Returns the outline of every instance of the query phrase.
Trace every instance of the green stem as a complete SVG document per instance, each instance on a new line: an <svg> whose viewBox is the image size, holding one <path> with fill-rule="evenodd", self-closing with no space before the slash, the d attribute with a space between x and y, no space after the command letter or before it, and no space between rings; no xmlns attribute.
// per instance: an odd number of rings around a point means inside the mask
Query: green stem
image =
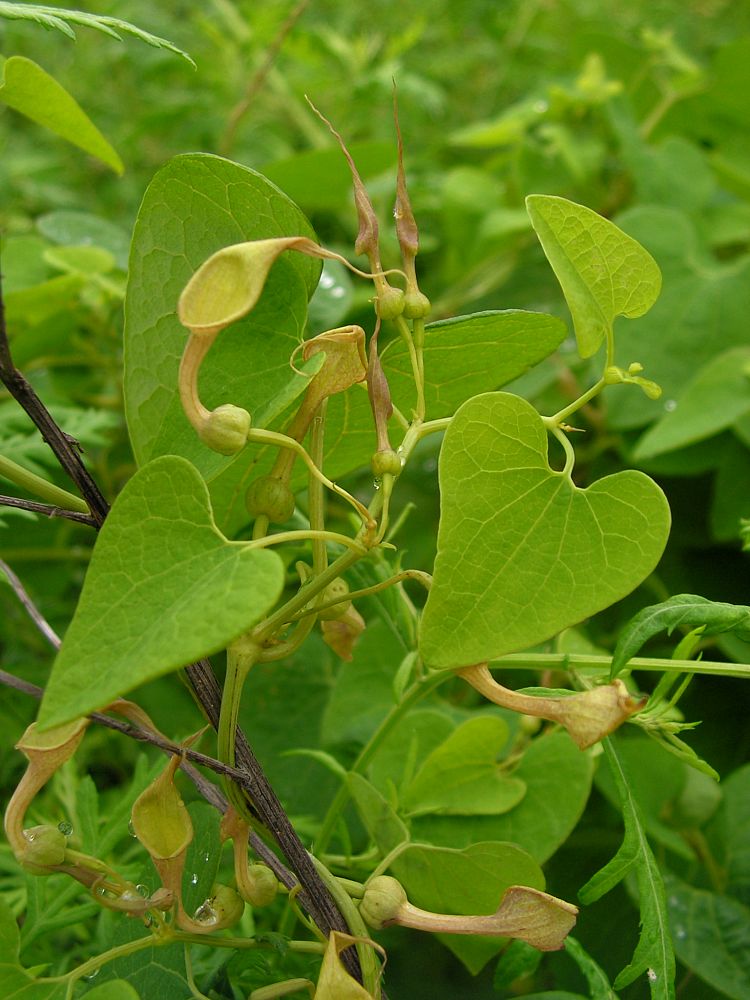
<svg viewBox="0 0 750 1000"><path fill-rule="evenodd" d="M234 767L236 762L236 732L243 687L250 668L258 659L261 647L244 636L227 649L227 665L222 696L217 737L217 752L219 760ZM249 817L244 793L231 779L225 778L225 787L227 796L243 817L254 823L254 817Z"/></svg>
<svg viewBox="0 0 750 1000"><path fill-rule="evenodd" d="M22 489L27 490L46 502L61 508L85 514L90 514L89 508L84 500L42 478L19 465L10 459L0 455L0 476L4 477Z"/></svg>
<svg viewBox="0 0 750 1000"><path fill-rule="evenodd" d="M423 421L425 414L424 379L421 371L419 358L412 334L406 321L402 316L398 316L396 322L399 332L408 349L417 396L416 406L414 413L415 420L419 422Z"/></svg>
<svg viewBox="0 0 750 1000"><path fill-rule="evenodd" d="M553 436L558 440L563 448L566 457L563 472L564 475L571 476L575 462L575 452L567 436L560 427L553 427L552 432Z"/></svg>
<svg viewBox="0 0 750 1000"><path fill-rule="evenodd" d="M274 545L292 541L307 540L320 541L324 544L327 541L339 543L354 551L361 556L366 555L368 550L364 548L360 542L340 533L322 530L313 530L302 529L287 531L261 537L248 542L239 543L248 548L260 549Z"/></svg>
<svg viewBox="0 0 750 1000"><path fill-rule="evenodd" d="M285 434L263 429L251 428L246 439L250 442L273 446L290 450L300 456L310 472L314 476L325 486L340 496L354 507L367 524L369 515L365 506L348 492L331 481L322 473L304 447L300 442Z"/></svg>
<svg viewBox="0 0 750 1000"><path fill-rule="evenodd" d="M351 934L356 937L369 938L370 934L357 908L339 879L335 877L317 857L311 855L311 859L322 880L331 894L347 924ZM359 941L356 945L362 972L362 984L373 997L379 997L379 967L373 947Z"/></svg>
<svg viewBox="0 0 750 1000"><path fill-rule="evenodd" d="M36 983L60 983L67 982L71 985L83 977L89 976L97 971L107 963L132 954L149 947L157 946L168 941L163 942L158 938L152 936L137 939L114 948L94 957L71 971L61 976L37 979Z"/></svg>
<svg viewBox="0 0 750 1000"><path fill-rule="evenodd" d="M602 391L606 384L603 376L588 390L570 404L553 415L549 417L542 417L545 426L551 431L565 421L571 416Z"/></svg>
<svg viewBox="0 0 750 1000"><path fill-rule="evenodd" d="M507 669L561 670L590 667L610 668L612 657L587 654L547 653L518 653L507 655L491 662L490 666L494 669ZM687 672L699 674L750 678L750 665L700 660L678 660L654 658L634 657L628 661L627 670L635 670L669 672Z"/></svg>
<svg viewBox="0 0 750 1000"><path fill-rule="evenodd" d="M361 548L351 549L338 558L321 574L300 588L299 592L267 619L259 624L253 631L253 638L260 645L270 638L282 627L294 618L295 614L307 606L316 595L362 557L365 553Z"/></svg>
<svg viewBox="0 0 750 1000"><path fill-rule="evenodd" d="M393 707L362 750L350 769L350 773L362 773L379 749L385 739L410 708L439 685L453 676L453 671L435 671L414 683L404 694L399 704ZM348 802L350 797L348 785L342 783L327 812L319 835L316 839L316 853L323 854L330 840L341 812Z"/></svg>
<svg viewBox="0 0 750 1000"><path fill-rule="evenodd" d="M357 590L348 592L344 597L305 609L297 614L296 618L303 618L334 606L338 604L374 594L382 590L397 584L405 580L413 580L422 584L425 589L429 591L432 583L432 576L422 571L410 569L401 572L377 584Z"/></svg>
<svg viewBox="0 0 750 1000"><path fill-rule="evenodd" d="M272 949L276 947L272 942L259 942L251 938L225 937L202 935L179 931L172 931L166 943L182 942L187 944L206 945L236 949ZM324 943L315 941L301 941L289 940L284 942L284 947L299 953L314 954L324 954L326 946Z"/></svg>
<svg viewBox="0 0 750 1000"><path fill-rule="evenodd" d="M322 483L311 471L309 477L308 493L309 501L309 514L310 528L317 533L322 533L325 529L325 520L324 497ZM327 407L327 398L320 403L312 422L311 433L311 457L315 468L321 468L324 450L324 441L325 419ZM313 572L315 576L325 571L328 565L327 551L325 539L318 535L313 540L312 548Z"/></svg>

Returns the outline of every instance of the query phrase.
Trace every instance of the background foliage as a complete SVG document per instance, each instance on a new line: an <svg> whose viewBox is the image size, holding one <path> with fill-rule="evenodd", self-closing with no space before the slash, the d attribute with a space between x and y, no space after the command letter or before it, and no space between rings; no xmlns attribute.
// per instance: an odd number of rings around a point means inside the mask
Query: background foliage
<svg viewBox="0 0 750 1000"><path fill-rule="evenodd" d="M312 0L274 53L292 4L219 1L156 6L135 1L91 4L90 9L131 20L191 53L197 69L167 51L111 40L79 26L75 42L26 22L0 22L3 54L33 58L74 95L125 163L122 178L8 108L0 114L3 281L14 355L65 430L81 441L93 472L111 500L134 472L122 411L122 311L129 242L141 197L156 171L173 155L194 151L216 152L264 172L298 203L328 247L349 248L355 229L347 170L327 131L303 103L308 93L345 135L384 221L393 202L392 78L397 80L412 199L422 234L420 273L438 319L471 310L520 307L570 317L522 206L528 192L563 195L613 219L652 253L663 272L663 292L651 313L621 329L620 364L638 360L665 391L658 403L617 386L581 415L588 433L577 442L579 486L627 466L653 474L668 494L675 524L660 569L633 595L565 639L571 651L613 647L620 625L640 608L679 592L748 604L747 557L740 548L740 519L750 517L750 403L747 320L750 309L750 7L725 0L662 2L377 2L367 6ZM622 749L658 863L668 874L668 904L678 958L680 998L750 997L747 826L750 775L743 681L698 677L680 704L687 717L704 720L689 741L726 779L718 788L642 738L627 739ZM283 755L305 745L351 760L393 701L392 674L404 655L403 630L384 597L368 609L380 619L364 634L353 664L340 667L322 643L298 662L258 668L249 680L254 745L299 829L312 835L337 784L316 758ZM545 870L549 890L571 899L622 840L619 795L603 766L592 777L590 763L554 733L538 740L517 775L530 789L522 806L506 816L442 819L446 846L519 837ZM91 732L82 757L58 774L47 796L46 812L128 859L125 804L144 786L153 763L112 733ZM4 846L0 850L3 899L15 913L29 906L20 941L27 964L69 965L128 932L107 915L88 922L95 910L63 882L23 879ZM87 528L0 508L0 556L16 570L51 623L62 633L77 599L93 539ZM465 969L435 941L385 934L391 975L405 996L504 996L551 987L585 995L587 978L570 954L553 955L523 978L491 963L468 987ZM576 935L612 978L629 960L636 938L635 886L628 882L582 911ZM405 564L426 569L435 553L437 443L429 439L399 486L398 504L418 503L420 516L409 524ZM547 412L555 412L590 382L590 362L577 359L572 333L559 352L511 387ZM50 653L0 577L2 667L42 685L48 676ZM341 268L326 265L309 321L313 332L344 322L366 322L372 308ZM49 451L12 401L0 395L0 453L65 486ZM460 723L487 714L458 690L419 709L421 762ZM194 703L168 678L142 688L139 701L176 738L196 728ZM7 794L20 774L21 758L8 751L36 710L23 696L4 691L0 705L4 745L0 778ZM185 968L162 954L132 980L143 996L157 995L166 978L185 982ZM375 790L403 781L397 732L367 776ZM230 979L247 993L275 959L232 958ZM748 661L749 645L721 633L704 640L709 657ZM206 959L201 988L227 997L228 971ZM396 264L397 248L384 226L384 264ZM648 995L641 981L618 992L626 1000ZM729 956L718 947L731 931L739 943ZM546 826L531 810L534 800L549 807ZM669 655L672 643L661 637L649 649ZM195 802L194 824L201 830L202 803Z"/></svg>

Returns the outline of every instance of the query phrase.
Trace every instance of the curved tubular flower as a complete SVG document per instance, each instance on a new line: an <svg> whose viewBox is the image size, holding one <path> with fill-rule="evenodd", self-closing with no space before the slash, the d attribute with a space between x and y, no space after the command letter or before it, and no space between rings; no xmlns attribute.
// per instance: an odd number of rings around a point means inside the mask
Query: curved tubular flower
<svg viewBox="0 0 750 1000"><path fill-rule="evenodd" d="M506 688L496 682L485 663L464 668L457 672L486 698L496 704L520 713L546 719L563 725L580 749L586 749L614 731L645 703L646 699L634 699L620 680L585 691L562 696L540 696L526 694Z"/></svg>
<svg viewBox="0 0 750 1000"><path fill-rule="evenodd" d="M487 915L459 915L439 914L424 910L410 903L402 886L396 879L389 876L378 876L368 883L360 908L361 915L369 925L377 929L395 924L435 933L476 934L517 938L542 951L560 950L563 946L565 938L575 924L579 908L563 900L536 889L523 886L511 886L505 892L496 913Z"/></svg>

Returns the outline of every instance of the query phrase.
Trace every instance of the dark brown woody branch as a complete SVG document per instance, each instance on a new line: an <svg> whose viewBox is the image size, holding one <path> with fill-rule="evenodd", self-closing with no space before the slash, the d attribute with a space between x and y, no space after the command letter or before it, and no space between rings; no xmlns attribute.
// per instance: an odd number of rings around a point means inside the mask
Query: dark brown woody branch
<svg viewBox="0 0 750 1000"><path fill-rule="evenodd" d="M59 517L96 527L96 522L92 516L74 511L70 511L59 507L11 496L0 495L0 505L26 510L50 517Z"/></svg>

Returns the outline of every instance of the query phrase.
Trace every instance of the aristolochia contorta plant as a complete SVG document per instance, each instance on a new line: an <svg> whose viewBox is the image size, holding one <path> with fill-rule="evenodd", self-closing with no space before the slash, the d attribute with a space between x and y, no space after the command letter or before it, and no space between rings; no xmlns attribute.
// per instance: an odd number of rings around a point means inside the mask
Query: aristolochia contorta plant
<svg viewBox="0 0 750 1000"><path fill-rule="evenodd" d="M348 766L322 753L341 785L314 837L314 866L348 926L319 942L288 940L290 949L324 953L315 997L379 997L381 951L370 935L393 923L436 933L475 972L513 937L542 950L559 949L575 922L577 907L546 892L541 864L576 825L591 779L592 748L603 741L623 802L627 836L618 857L583 889L585 901L598 898L634 867L639 879L644 932L620 986L648 972L657 997L673 996L674 961L664 919L663 888L610 733L631 720L687 758L665 683L648 705L634 686L626 665L651 633L677 623L734 628L709 602L668 602L626 631L616 656L579 671L560 655L564 689L510 690L492 672L627 596L655 569L667 542L671 514L661 489L643 472L621 471L582 487L575 482L575 414L611 384L629 384L654 400L660 393L636 359L616 358L614 321L644 315L660 293L660 272L649 254L611 222L562 198L536 194L526 199L530 220L566 297L580 355L599 368L589 388L557 413L541 414L521 396L500 389L552 354L566 337L566 324L552 316L517 310L486 312L428 323L431 307L417 280L418 229L407 195L400 136L395 220L401 268L383 267L376 215L350 156L359 226L355 247L362 268L319 244L307 220L281 192L255 172L206 154L177 157L156 176L146 194L133 238L126 312L125 405L138 470L119 495L98 537L78 607L55 662L37 722L18 745L30 764L6 815L6 831L20 864L33 873L67 872L102 904L142 920L151 932L129 948L206 939L236 949L254 941L214 934L239 923L246 903L257 909L284 897L297 914L296 890L247 854L251 830L267 833L251 790L239 778L237 731L244 682L256 665L294 657L317 629L337 658L354 660L370 624L367 598L391 593L411 648L393 668L393 707ZM175 779L178 756L139 795L132 808L132 829L154 864L161 885L146 896L107 862L78 852L55 826L24 825L33 797L84 739L83 716L110 706L153 735L152 721L122 697L144 683L224 650L227 661L215 754L226 773L221 841L232 841L233 884L216 885L195 913L184 902L185 861L195 830ZM400 477L425 436L444 434L438 469L441 510L434 567L400 570L392 532ZM456 677L503 710L450 723L424 747L405 744L401 771L377 762L418 701ZM372 324L306 330L307 305L327 259L336 259L373 287ZM535 767L552 769L564 758L579 776L582 798L547 836L527 795ZM445 842L450 817L491 819L491 836ZM357 859L343 833L343 809L352 801L367 836ZM341 477L369 464L375 481L369 496L342 487ZM355 947L362 981L353 980L339 956ZM550 437L563 449L563 468L549 464ZM553 723L540 737L538 719Z"/></svg>

